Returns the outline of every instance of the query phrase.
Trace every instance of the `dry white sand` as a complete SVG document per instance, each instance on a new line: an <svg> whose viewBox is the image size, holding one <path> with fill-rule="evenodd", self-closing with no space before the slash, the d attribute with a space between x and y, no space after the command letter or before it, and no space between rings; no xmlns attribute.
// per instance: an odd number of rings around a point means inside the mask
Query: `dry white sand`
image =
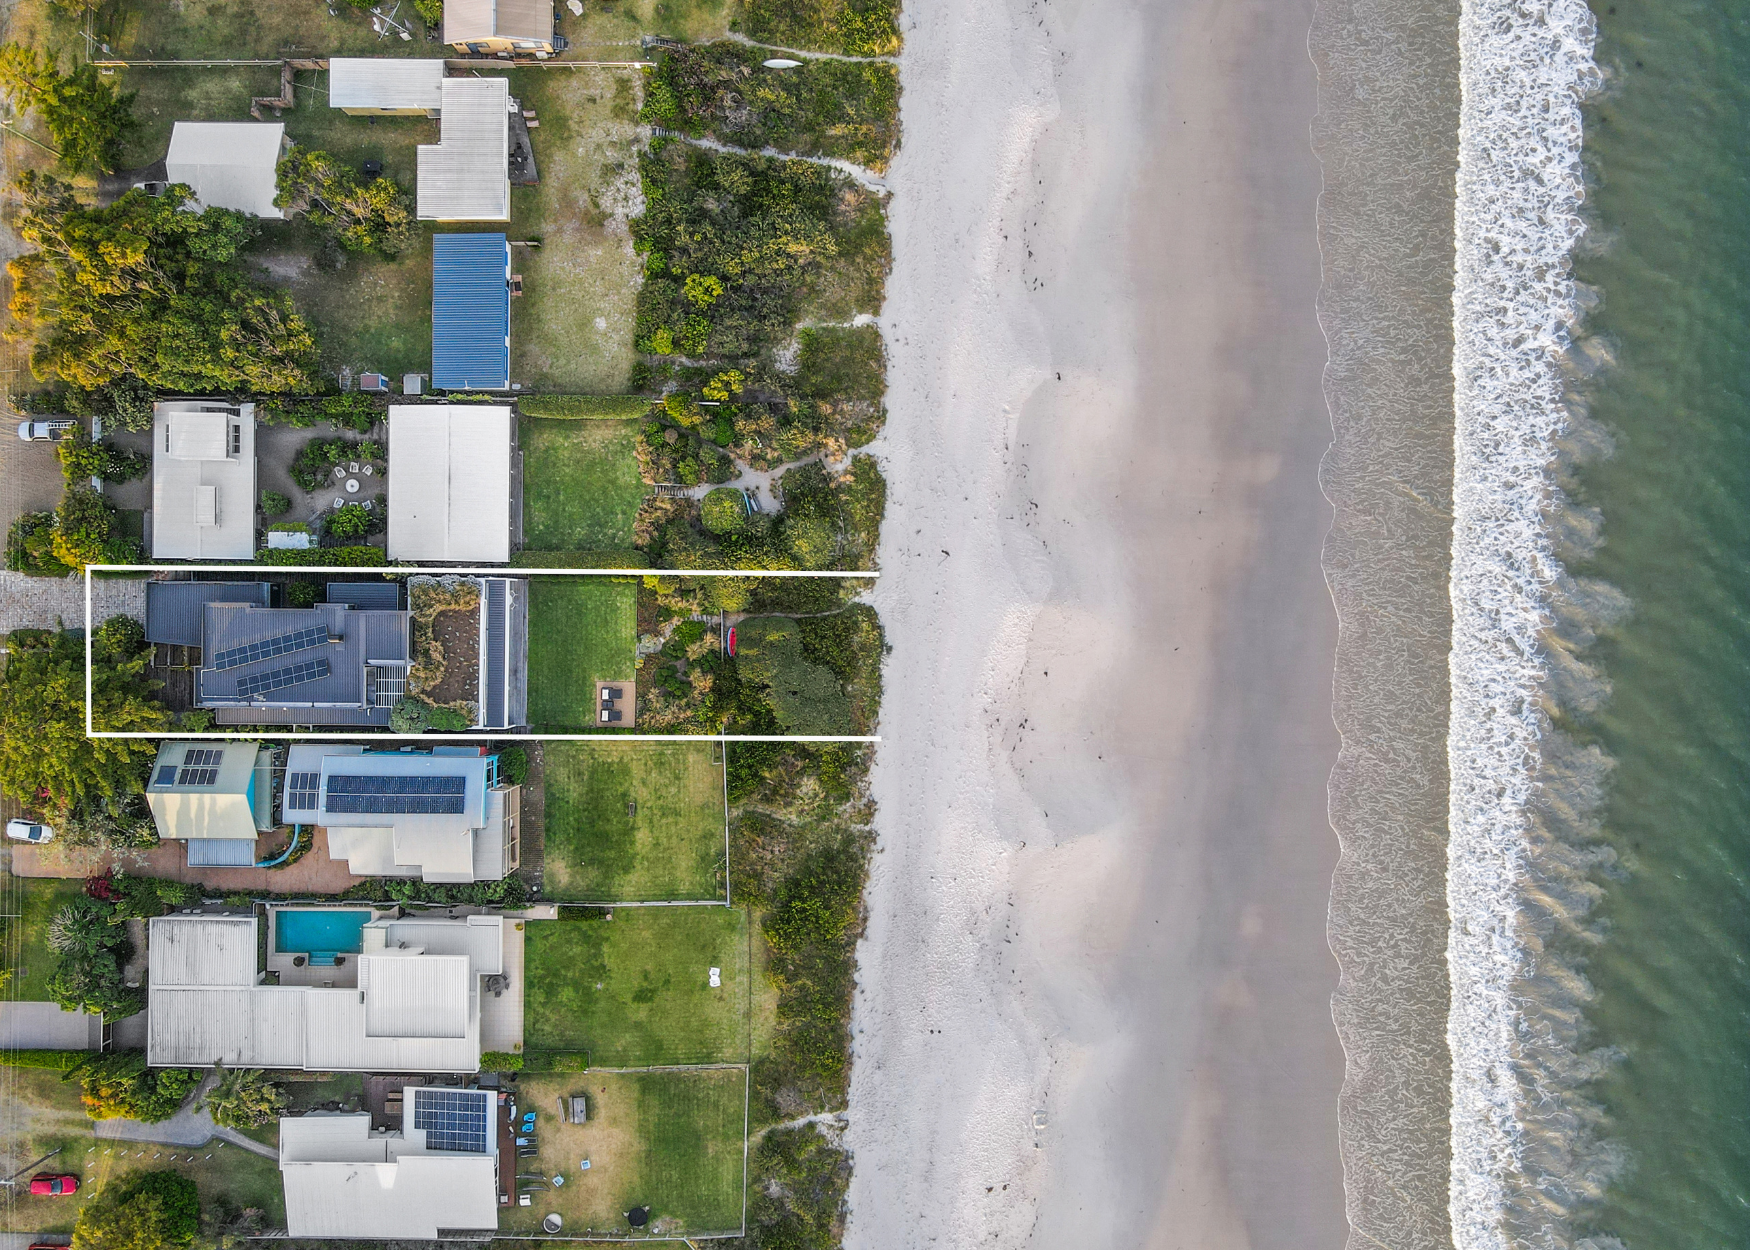
<svg viewBox="0 0 1750 1250"><path fill-rule="evenodd" d="M884 322L893 361L884 457L891 491L877 598L891 641L876 787L879 838L860 960L849 1142L856 1155L847 1245L863 1250L926 1246L1338 1248L1346 1234L1335 1119L1343 1065L1329 1010L1337 975L1324 924L1337 843L1326 818L1326 781L1338 747L1330 709L1335 620L1318 561L1330 514L1316 479L1331 427L1319 388L1325 349L1315 318L1317 167L1307 141L1316 83L1305 45L1311 5L1277 0L942 0L907 7L902 153L892 170L895 265Z"/></svg>

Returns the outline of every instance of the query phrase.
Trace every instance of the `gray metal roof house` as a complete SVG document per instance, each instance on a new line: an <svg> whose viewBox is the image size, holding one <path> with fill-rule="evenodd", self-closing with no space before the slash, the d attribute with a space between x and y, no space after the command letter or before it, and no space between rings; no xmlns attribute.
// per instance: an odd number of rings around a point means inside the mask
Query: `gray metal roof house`
<svg viewBox="0 0 1750 1250"><path fill-rule="evenodd" d="M445 390L509 390L510 316L510 250L505 234L437 234L433 236L433 387Z"/></svg>
<svg viewBox="0 0 1750 1250"><path fill-rule="evenodd" d="M196 704L213 710L219 724L388 726L391 710L404 694L410 650L409 614L404 611L359 610L344 604L325 604L306 609L266 608L250 604L208 602L202 606L202 665L197 675Z"/></svg>
<svg viewBox="0 0 1750 1250"><path fill-rule="evenodd" d="M269 607L271 588L267 582L208 582L204 581L166 582L155 581L147 583L145 632L148 643L195 647L201 646L204 605L210 602L246 603L262 607Z"/></svg>

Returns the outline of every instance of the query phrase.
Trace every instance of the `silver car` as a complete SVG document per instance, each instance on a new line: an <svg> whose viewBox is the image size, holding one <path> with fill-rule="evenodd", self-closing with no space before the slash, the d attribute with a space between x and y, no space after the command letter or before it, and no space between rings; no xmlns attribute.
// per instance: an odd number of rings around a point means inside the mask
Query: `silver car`
<svg viewBox="0 0 1750 1250"><path fill-rule="evenodd" d="M8 820L6 827L6 835L9 839L38 844L45 843L53 838L54 833L51 827L18 819Z"/></svg>
<svg viewBox="0 0 1750 1250"><path fill-rule="evenodd" d="M17 431L19 439L23 441L62 441L75 427L76 423L69 419L41 419L21 421Z"/></svg>

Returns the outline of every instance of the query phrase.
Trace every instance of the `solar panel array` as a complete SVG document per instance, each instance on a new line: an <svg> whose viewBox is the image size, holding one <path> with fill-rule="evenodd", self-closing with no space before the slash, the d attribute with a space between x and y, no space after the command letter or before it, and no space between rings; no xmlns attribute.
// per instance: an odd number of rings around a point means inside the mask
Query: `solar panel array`
<svg viewBox="0 0 1750 1250"><path fill-rule="evenodd" d="M466 778L460 775L432 776L331 775L327 783L325 806L330 813L407 814L460 814L465 810Z"/></svg>
<svg viewBox="0 0 1750 1250"><path fill-rule="evenodd" d="M183 764L176 778L176 784L187 786L208 786L217 784L219 765L222 761L223 749L190 748L185 751Z"/></svg>
<svg viewBox="0 0 1750 1250"><path fill-rule="evenodd" d="M456 1090L417 1088L409 1091L414 1097L414 1129L425 1131L425 1146L431 1150L485 1153L488 1141L489 1093L477 1090Z"/></svg>
<svg viewBox="0 0 1750 1250"><path fill-rule="evenodd" d="M288 773L283 808L288 811L316 811L319 805L320 774L316 772Z"/></svg>
<svg viewBox="0 0 1750 1250"><path fill-rule="evenodd" d="M301 662L284 668L246 675L238 680L237 694L245 698L274 691L296 684L329 676L332 670L328 659Z"/></svg>
<svg viewBox="0 0 1750 1250"><path fill-rule="evenodd" d="M224 670L326 644L330 641L328 626L324 625L302 629L272 638L222 650L214 655L211 665L214 670Z"/></svg>

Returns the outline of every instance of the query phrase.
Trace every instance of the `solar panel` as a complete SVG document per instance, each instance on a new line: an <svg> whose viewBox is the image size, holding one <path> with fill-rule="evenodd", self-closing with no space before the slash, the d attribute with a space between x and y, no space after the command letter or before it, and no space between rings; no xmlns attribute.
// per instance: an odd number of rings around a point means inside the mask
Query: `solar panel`
<svg viewBox="0 0 1750 1250"><path fill-rule="evenodd" d="M224 750L191 745L182 755L182 769L177 776L178 786L217 786L219 782L219 764L224 758Z"/></svg>
<svg viewBox="0 0 1750 1250"><path fill-rule="evenodd" d="M222 670L241 666L261 660L327 644L331 640L327 625L304 628L284 635L219 651L214 656L210 667L216 670Z"/></svg>
<svg viewBox="0 0 1750 1250"><path fill-rule="evenodd" d="M417 1088L409 1091L414 1097L414 1128L424 1132L426 1148L431 1150L482 1153L487 1150L488 1136L489 1094L483 1091Z"/></svg>
<svg viewBox="0 0 1750 1250"><path fill-rule="evenodd" d="M329 676L332 670L328 659L301 662L285 668L247 675L239 679L237 690L238 696L249 697L281 689L296 684Z"/></svg>
<svg viewBox="0 0 1750 1250"><path fill-rule="evenodd" d="M320 774L316 772L288 773L283 808L288 811L316 811L319 803Z"/></svg>
<svg viewBox="0 0 1750 1250"><path fill-rule="evenodd" d="M328 777L325 805L330 813L406 814L461 814L465 809L466 777L457 775L383 776L379 775L332 775Z"/></svg>
<svg viewBox="0 0 1750 1250"><path fill-rule="evenodd" d="M158 786L167 786L175 784L178 771L177 766L172 765L159 766L153 785Z"/></svg>

